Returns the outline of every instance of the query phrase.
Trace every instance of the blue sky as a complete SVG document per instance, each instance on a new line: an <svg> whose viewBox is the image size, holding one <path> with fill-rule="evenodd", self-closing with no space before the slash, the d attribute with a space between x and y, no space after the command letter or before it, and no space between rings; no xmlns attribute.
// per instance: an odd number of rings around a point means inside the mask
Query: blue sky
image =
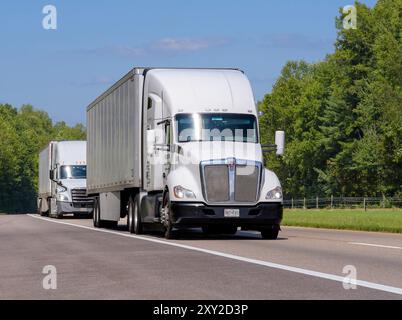
<svg viewBox="0 0 402 320"><path fill-rule="evenodd" d="M63 120L72 125L78 122L85 122L85 108L95 98L134 66L215 67L235 67L243 69L250 78L256 99L260 100L271 88L286 61L293 59L304 59L310 62L321 60L333 50L333 43L336 37L335 21L339 8L352 3L348 0L218 0L180 1L86 0L42 1L2 0L0 4L0 103L9 103L16 107L29 103L40 109L47 111L54 121ZM48 4L56 5L58 17L57 30L43 30L42 25L42 8ZM375 5L375 0L361 1L370 6Z"/></svg>

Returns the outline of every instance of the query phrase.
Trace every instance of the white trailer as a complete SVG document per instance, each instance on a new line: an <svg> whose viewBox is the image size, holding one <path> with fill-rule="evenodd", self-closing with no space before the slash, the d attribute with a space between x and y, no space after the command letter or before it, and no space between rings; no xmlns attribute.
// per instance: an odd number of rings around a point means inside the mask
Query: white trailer
<svg viewBox="0 0 402 320"><path fill-rule="evenodd" d="M127 216L127 227L133 233L140 233L147 227L161 227L168 239L177 234L173 229L192 227L202 227L205 232L235 233L238 228L259 230L264 238L276 239L279 231L282 218L282 191L280 183L275 173L263 167L263 147L260 143L256 105L249 81L242 71L235 69L184 69L162 68L135 68L87 107L88 195L95 197L93 220L95 227L115 226L120 219ZM276 134L276 145L269 146L271 151L283 152L284 132L279 130Z"/></svg>
<svg viewBox="0 0 402 320"><path fill-rule="evenodd" d="M48 215L52 217L60 218L65 214L91 214L93 210L93 199L86 196L86 141L52 141L39 153L39 174L38 213L41 215Z"/></svg>

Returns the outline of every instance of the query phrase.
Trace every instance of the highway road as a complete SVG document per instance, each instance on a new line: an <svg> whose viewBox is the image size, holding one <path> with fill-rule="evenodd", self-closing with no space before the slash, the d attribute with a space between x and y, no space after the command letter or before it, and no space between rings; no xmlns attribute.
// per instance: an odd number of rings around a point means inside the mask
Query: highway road
<svg viewBox="0 0 402 320"><path fill-rule="evenodd" d="M92 220L68 218L58 220L43 218L36 215L0 215L0 299L251 299L402 299L402 235L392 234L284 227L277 241L262 240L258 233L240 231L234 236L206 237L196 229L183 232L177 240L165 240L160 234L132 235L123 229L124 220L116 230L92 229ZM43 280L46 275L41 272L46 265L54 266L57 271L57 289L44 289ZM345 276L350 275L356 270L357 288L345 290L343 281Z"/></svg>

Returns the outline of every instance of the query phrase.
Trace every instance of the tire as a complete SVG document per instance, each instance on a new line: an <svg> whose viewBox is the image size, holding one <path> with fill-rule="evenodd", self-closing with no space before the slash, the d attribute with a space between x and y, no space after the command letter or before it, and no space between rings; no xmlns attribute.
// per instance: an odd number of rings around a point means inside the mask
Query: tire
<svg viewBox="0 0 402 320"><path fill-rule="evenodd" d="M127 222L127 226L130 233L136 234L138 235L143 233L143 226L141 218L140 209L140 195L136 195L134 199L134 201L130 195L128 207Z"/></svg>
<svg viewBox="0 0 402 320"><path fill-rule="evenodd" d="M270 240L276 240L278 237L279 232L279 228L277 227L274 228L261 231L261 235L263 239Z"/></svg>
<svg viewBox="0 0 402 320"><path fill-rule="evenodd" d="M52 198L49 198L48 201L48 216L51 218L55 219L56 217L57 216L53 214L52 209Z"/></svg>
<svg viewBox="0 0 402 320"><path fill-rule="evenodd" d="M169 192L166 192L163 199L164 219L163 223L164 229L164 235L166 239L175 239L177 235L173 232L172 215L171 205L169 196Z"/></svg>
<svg viewBox="0 0 402 320"><path fill-rule="evenodd" d="M96 228L101 228L102 226L100 218L100 206L99 199L97 196L94 201L93 221L93 226Z"/></svg>
<svg viewBox="0 0 402 320"><path fill-rule="evenodd" d="M47 215L51 218L56 219L63 219L63 213L58 213L57 211L57 207L56 209L56 213L54 214L53 215L51 206L52 200L52 198L49 198L48 201L48 211Z"/></svg>
<svg viewBox="0 0 402 320"><path fill-rule="evenodd" d="M47 212L43 212L42 209L42 205L43 201L42 197L40 200L39 198L38 211L38 215L43 216L47 216Z"/></svg>
<svg viewBox="0 0 402 320"><path fill-rule="evenodd" d="M96 228L98 228L97 215L97 197L95 197L94 200L93 209L93 213L92 217L93 221L93 226Z"/></svg>

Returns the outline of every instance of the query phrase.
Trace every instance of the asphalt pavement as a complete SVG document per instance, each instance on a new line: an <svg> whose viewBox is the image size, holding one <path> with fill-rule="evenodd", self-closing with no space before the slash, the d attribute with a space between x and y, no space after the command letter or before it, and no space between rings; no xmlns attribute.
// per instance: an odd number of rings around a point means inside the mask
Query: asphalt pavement
<svg viewBox="0 0 402 320"><path fill-rule="evenodd" d="M198 229L181 232L179 239L167 241L159 233L149 233L139 237L125 231L123 220L116 230L94 229L90 219L76 219L68 217L62 220L43 218L36 215L0 215L0 299L230 299L402 299L402 235L394 234L284 227L277 241L261 240L259 233L240 231L234 236L205 237ZM46 289L42 283L47 280L46 265L57 271L56 277L57 289ZM355 287L353 281L355 275L357 279Z"/></svg>

